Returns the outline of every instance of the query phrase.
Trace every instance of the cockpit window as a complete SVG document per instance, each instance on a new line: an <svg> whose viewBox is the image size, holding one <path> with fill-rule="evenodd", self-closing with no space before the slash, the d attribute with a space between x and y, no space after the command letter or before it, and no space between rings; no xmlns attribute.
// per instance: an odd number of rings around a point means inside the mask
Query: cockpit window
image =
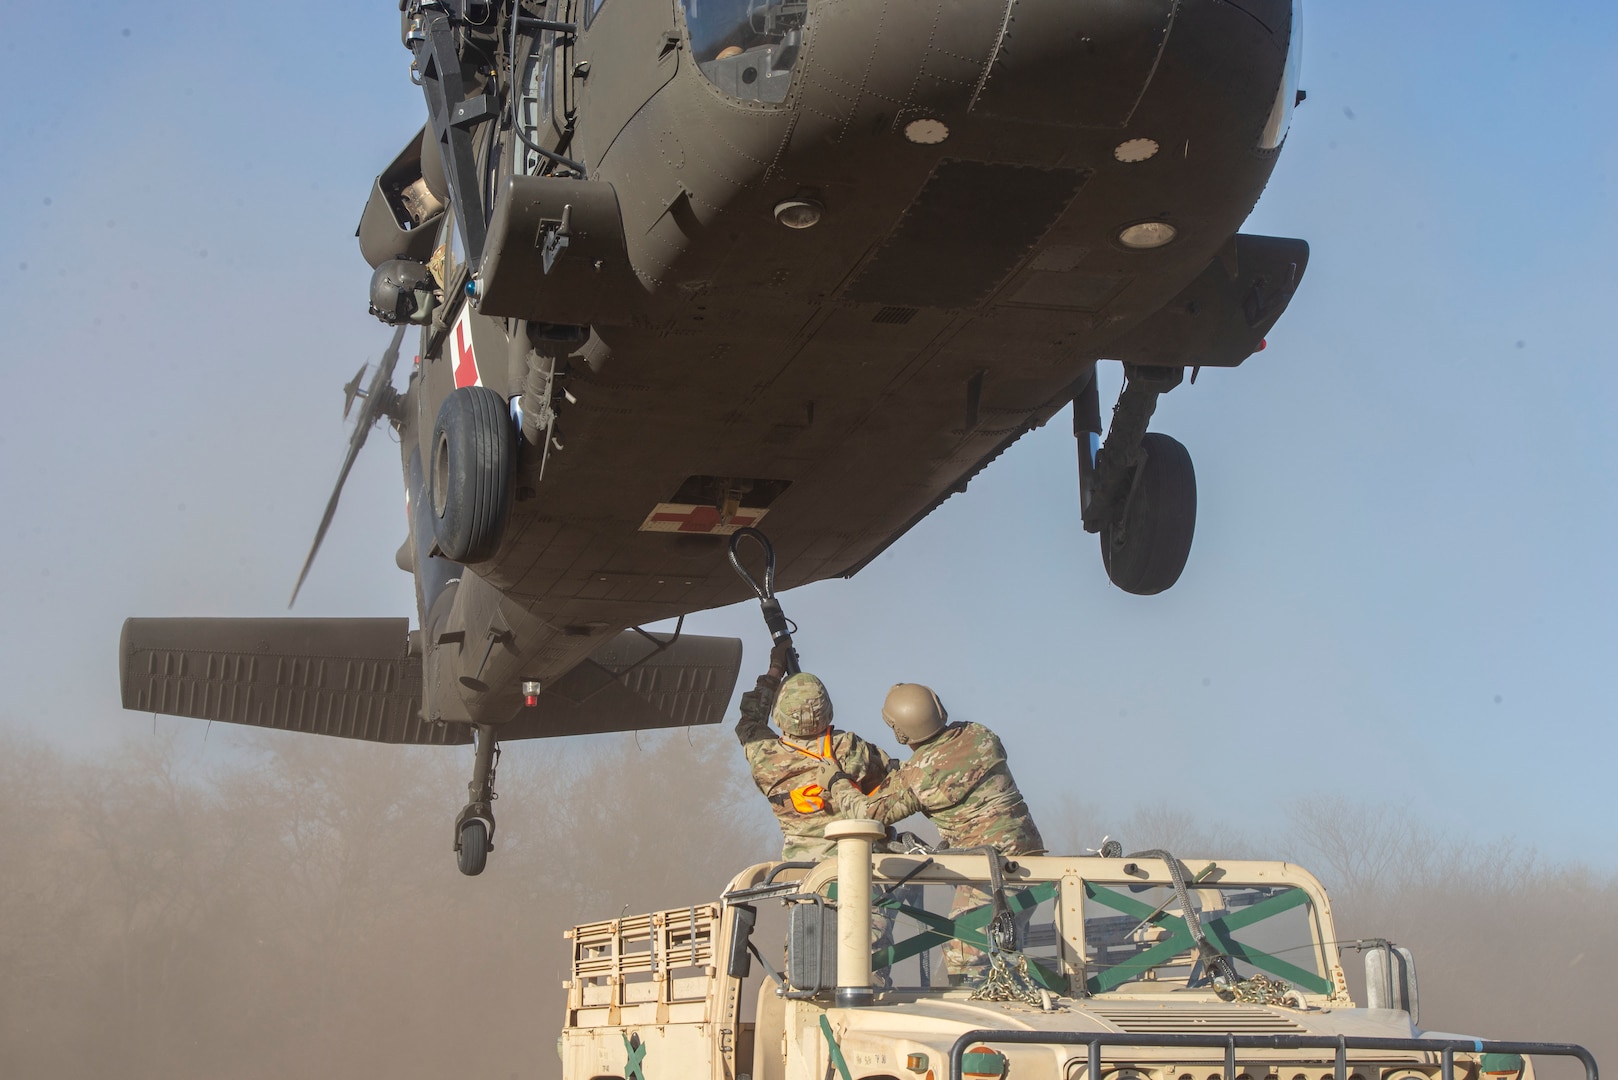
<svg viewBox="0 0 1618 1080"><path fill-rule="evenodd" d="M724 93L740 99L769 103L784 102L802 46L809 0L682 0L691 53L702 73Z"/></svg>
<svg viewBox="0 0 1618 1080"><path fill-rule="evenodd" d="M1084 882L1084 935L1088 991L1101 994L1128 985L1130 990L1210 988L1211 975L1199 954L1174 887L1168 884L1109 884ZM1261 974L1308 993L1327 994L1332 989L1321 968L1313 906L1306 891L1292 886L1245 886L1220 884L1192 886L1188 893L1209 946L1230 958L1241 979Z"/></svg>

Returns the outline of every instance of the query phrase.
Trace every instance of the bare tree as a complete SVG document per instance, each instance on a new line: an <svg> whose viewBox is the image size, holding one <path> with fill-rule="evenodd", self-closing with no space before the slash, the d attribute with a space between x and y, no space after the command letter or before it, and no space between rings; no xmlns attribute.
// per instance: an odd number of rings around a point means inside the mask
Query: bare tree
<svg viewBox="0 0 1618 1080"><path fill-rule="evenodd" d="M1413 822L1400 807L1359 805L1341 796L1324 796L1293 804L1290 811L1291 839L1315 857L1312 861L1342 901L1357 903L1419 879L1440 848L1436 838Z"/></svg>

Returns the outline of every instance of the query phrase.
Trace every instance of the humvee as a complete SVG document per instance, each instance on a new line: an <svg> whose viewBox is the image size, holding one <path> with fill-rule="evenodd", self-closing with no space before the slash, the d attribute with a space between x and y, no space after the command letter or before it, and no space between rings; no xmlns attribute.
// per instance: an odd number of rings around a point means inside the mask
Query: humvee
<svg viewBox="0 0 1618 1080"><path fill-rule="evenodd" d="M949 852L872 850L883 831L875 822L836 822L827 831L839 842L835 859L756 864L737 875L716 902L579 925L568 932L572 954L564 1028L558 1043L565 1080L1534 1080L1531 1054L1574 1058L1597 1080L1597 1064L1582 1046L1489 1041L1421 1030L1413 959L1408 950L1377 941L1366 949L1366 1006L1351 999L1327 894L1313 874L1288 862L1175 858L1161 850L1124 857L1003 857L989 849Z"/></svg>

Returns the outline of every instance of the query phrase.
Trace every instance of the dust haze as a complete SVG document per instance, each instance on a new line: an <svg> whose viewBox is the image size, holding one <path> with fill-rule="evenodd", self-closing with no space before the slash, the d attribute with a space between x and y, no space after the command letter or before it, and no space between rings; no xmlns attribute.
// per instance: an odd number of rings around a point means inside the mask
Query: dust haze
<svg viewBox="0 0 1618 1080"><path fill-rule="evenodd" d="M711 899L736 869L778 851L779 836L727 729L525 746L502 762L495 855L480 879L455 872L449 831L468 769L456 754L275 735L225 734L200 764L163 734L142 734L103 756L84 760L0 727L0 1077L250 1078L299 1076L555 1078L565 959L561 931L578 921ZM1417 952L1425 1028L1497 1037L1580 1041L1611 1063L1611 974L1618 959L1618 884L1575 863L1545 862L1521 841L1482 845L1452 841L1391 808L1330 798L1275 809L1271 835L1228 834L1212 797L1205 813L1164 804L1105 810L1064 794L1031 792L1053 849L1081 850L1111 833L1132 849L1161 846L1189 855L1289 857L1317 871L1332 891L1341 936L1387 936ZM1262 789L1224 788L1229 798L1263 798ZM1347 950L1343 964L1353 980L1359 958Z"/></svg>

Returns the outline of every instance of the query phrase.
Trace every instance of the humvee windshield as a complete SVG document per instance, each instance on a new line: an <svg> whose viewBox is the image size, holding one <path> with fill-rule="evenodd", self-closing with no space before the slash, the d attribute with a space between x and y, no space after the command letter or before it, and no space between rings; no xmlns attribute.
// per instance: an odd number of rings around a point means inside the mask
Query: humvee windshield
<svg viewBox="0 0 1618 1080"><path fill-rule="evenodd" d="M1006 900L1015 921L1017 949L1029 959L1032 980L1057 994L1213 991L1212 974L1200 959L1174 887L1168 883L1106 882L1076 879L1038 880L1026 878L1006 884ZM878 990L925 991L978 983L987 968L985 932L994 913L987 882L961 883L957 874L942 882L925 872L896 885L877 881L873 903L873 977ZM1332 993L1311 894L1292 884L1247 885L1224 882L1191 886L1188 893L1208 944L1229 958L1243 980L1261 974L1310 994Z"/></svg>
<svg viewBox="0 0 1618 1080"><path fill-rule="evenodd" d="M1167 884L1085 882L1083 886L1086 983L1090 993L1102 993L1124 987L1134 990L1211 987L1211 975L1200 960L1174 888ZM1244 979L1261 973L1310 993L1327 994L1332 988L1323 970L1313 907L1305 890L1291 886L1253 886L1221 884L1194 886L1187 891L1208 942L1233 960L1237 973Z"/></svg>
<svg viewBox="0 0 1618 1080"><path fill-rule="evenodd" d="M883 896L880 888L873 912L875 939L872 967L878 989L908 990L944 989L980 978L987 964L985 931L993 914L989 891L974 886L911 882ZM1008 887L1006 903L1014 914L1018 948L1030 959L1030 976L1053 992L1069 993L1071 987L1056 919L1060 882L1049 881Z"/></svg>

